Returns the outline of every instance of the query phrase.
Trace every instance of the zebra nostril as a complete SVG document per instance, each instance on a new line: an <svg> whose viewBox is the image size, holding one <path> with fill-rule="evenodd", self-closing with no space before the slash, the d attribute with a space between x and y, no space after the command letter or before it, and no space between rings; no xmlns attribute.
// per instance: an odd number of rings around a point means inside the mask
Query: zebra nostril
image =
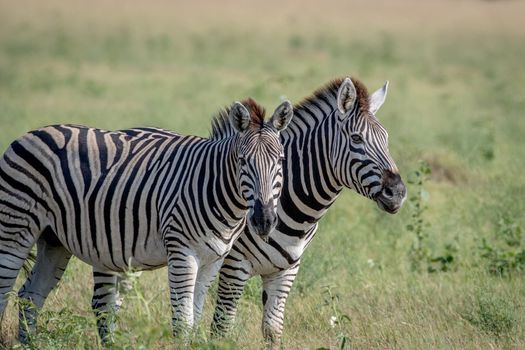
<svg viewBox="0 0 525 350"><path fill-rule="evenodd" d="M383 193L385 197L390 198L394 197L393 196L393 191L389 188L387 187L383 189Z"/></svg>

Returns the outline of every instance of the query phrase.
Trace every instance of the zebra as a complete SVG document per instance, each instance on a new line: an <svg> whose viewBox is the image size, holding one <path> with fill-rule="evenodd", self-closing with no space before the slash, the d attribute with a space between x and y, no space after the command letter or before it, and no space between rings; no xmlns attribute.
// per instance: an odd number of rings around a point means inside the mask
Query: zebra
<svg viewBox="0 0 525 350"><path fill-rule="evenodd" d="M299 269L301 257L315 235L319 222L344 188L349 188L376 202L380 209L392 214L400 209L406 197L406 189L388 149L388 134L375 115L384 102L389 82L370 96L362 82L352 78L340 78L334 80L294 107L294 117L287 130L280 135L285 152L283 167L284 184L277 212L278 222L276 228L266 237L254 235L247 231L235 243L220 271L217 298L211 331L216 335L224 335L230 330L235 316L238 301L246 283L251 277L260 275L263 283L262 302L264 306L262 329L266 344L271 348L278 348L282 334L285 304L290 290Z"/></svg>
<svg viewBox="0 0 525 350"><path fill-rule="evenodd" d="M268 122L264 120L265 110L251 98L220 111L213 119L211 137L186 136L158 128L136 128L114 132L74 125L55 125L31 131L12 142L0 160L0 316L4 312L7 302L7 294L12 288L19 270L36 242L37 246L36 264L18 294L22 301L20 311L19 339L26 342L35 328L37 312L54 286L58 283L72 255L92 266L97 282L92 305L98 320L98 331L104 342L113 326L108 311L118 308L119 300L114 288L107 287L108 292L105 296L97 290L101 282L116 283L119 273L131 270L153 270L167 265L174 335L184 335L194 324L193 301L201 298L218 271L224 258L245 226L256 235L266 235L276 224L276 210L282 184L283 149L279 137L293 116L292 105L287 101L280 104Z"/></svg>

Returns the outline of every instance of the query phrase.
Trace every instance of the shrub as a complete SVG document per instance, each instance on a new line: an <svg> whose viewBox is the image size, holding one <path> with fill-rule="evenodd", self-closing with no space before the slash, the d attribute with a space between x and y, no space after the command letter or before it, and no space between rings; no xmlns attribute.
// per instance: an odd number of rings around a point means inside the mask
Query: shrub
<svg viewBox="0 0 525 350"><path fill-rule="evenodd" d="M456 241L445 244L443 253L435 255L430 248L428 243L430 223L426 221L423 214L428 208L426 203L429 201L430 196L424 187L425 182L430 178L431 173L431 169L427 162L421 161L418 169L409 174L408 183L413 186L408 202L411 213L410 217L410 221L406 226L407 231L412 232L415 237L408 254L412 271L420 272L425 269L428 273L450 271L456 267L456 258L458 249Z"/></svg>
<svg viewBox="0 0 525 350"><path fill-rule="evenodd" d="M507 216L502 216L497 223L497 229L492 239L488 241L485 237L481 241L480 249L481 257L485 262L489 273L500 276L511 276L518 273L523 273L525 270L525 245L523 240L522 229L515 221Z"/></svg>
<svg viewBox="0 0 525 350"><path fill-rule="evenodd" d="M336 338L338 345L338 350L343 350L351 347L350 338L348 334L348 330L351 325L351 318L347 315L342 312L339 306L339 295L334 293L330 286L325 286L323 291L324 301L324 307L330 308L330 312L331 316L329 321L330 323L330 327L336 331ZM326 350L329 348L323 347L316 349L319 350Z"/></svg>

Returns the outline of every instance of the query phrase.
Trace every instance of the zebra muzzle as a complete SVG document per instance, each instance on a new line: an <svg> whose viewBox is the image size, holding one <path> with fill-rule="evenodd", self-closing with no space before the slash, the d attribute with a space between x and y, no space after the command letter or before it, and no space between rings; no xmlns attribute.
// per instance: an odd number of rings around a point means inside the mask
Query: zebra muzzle
<svg viewBox="0 0 525 350"><path fill-rule="evenodd" d="M378 206L383 210L391 214L397 213L401 207L406 197L407 192L406 187L398 173L395 173L389 170L385 170L383 174L383 185L382 189L374 198Z"/></svg>
<svg viewBox="0 0 525 350"><path fill-rule="evenodd" d="M275 227L277 223L277 216L274 209L273 202L263 206L260 200L256 200L255 204L253 208L250 212L248 220L248 226L251 232L254 233L263 238L268 236Z"/></svg>

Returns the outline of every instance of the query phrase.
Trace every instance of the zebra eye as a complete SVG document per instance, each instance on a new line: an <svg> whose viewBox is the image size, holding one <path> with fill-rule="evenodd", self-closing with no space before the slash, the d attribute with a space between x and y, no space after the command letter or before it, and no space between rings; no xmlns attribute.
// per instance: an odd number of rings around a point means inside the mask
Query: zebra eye
<svg viewBox="0 0 525 350"><path fill-rule="evenodd" d="M245 166L246 165L246 161L245 158L241 157L240 159L239 157L239 162L241 166Z"/></svg>
<svg viewBox="0 0 525 350"><path fill-rule="evenodd" d="M355 143L359 144L363 142L363 140L361 136L357 134L353 134L352 136L351 134L352 141Z"/></svg>

